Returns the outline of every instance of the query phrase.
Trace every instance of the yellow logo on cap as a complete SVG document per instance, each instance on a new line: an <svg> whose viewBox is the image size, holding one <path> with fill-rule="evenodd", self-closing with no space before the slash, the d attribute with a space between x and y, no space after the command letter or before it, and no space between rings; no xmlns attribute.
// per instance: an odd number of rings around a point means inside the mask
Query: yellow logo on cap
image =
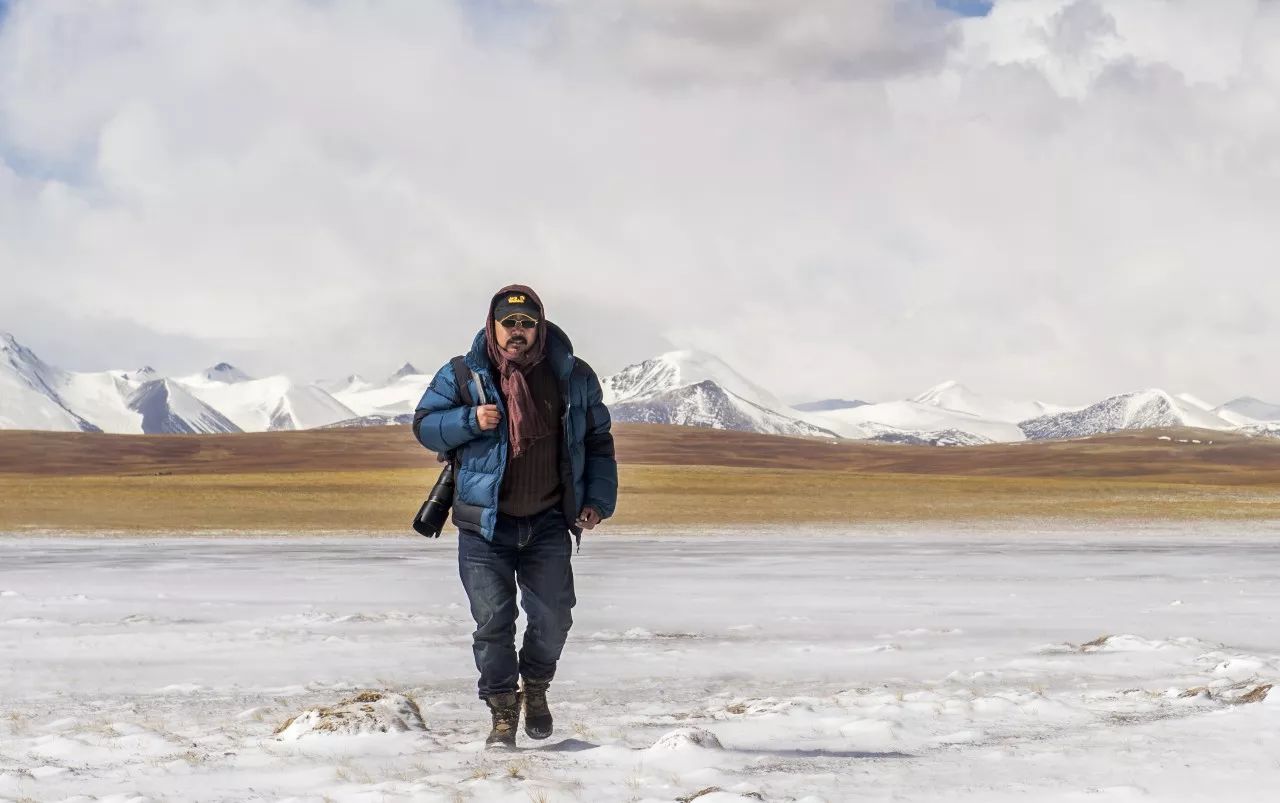
<svg viewBox="0 0 1280 803"><path fill-rule="evenodd" d="M513 295L508 297L507 302L511 304L526 303L526 295Z"/></svg>

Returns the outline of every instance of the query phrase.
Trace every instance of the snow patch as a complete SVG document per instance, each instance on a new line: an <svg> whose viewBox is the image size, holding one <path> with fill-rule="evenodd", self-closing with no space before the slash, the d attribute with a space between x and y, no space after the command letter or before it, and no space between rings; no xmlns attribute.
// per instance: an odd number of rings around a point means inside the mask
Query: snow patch
<svg viewBox="0 0 1280 803"><path fill-rule="evenodd" d="M318 386L297 384L284 375L229 383L207 380L203 374L177 380L178 384L202 403L216 410L245 432L312 429L356 416L354 412Z"/></svg>
<svg viewBox="0 0 1280 803"><path fill-rule="evenodd" d="M950 380L937 385L914 397L910 401L917 404L939 408L990 421L1000 421L1014 423L1048 414L1054 414L1074 409L1063 405L1049 404L1037 401L1020 401L979 395L955 380Z"/></svg>
<svg viewBox="0 0 1280 803"><path fill-rule="evenodd" d="M400 694L375 691L367 691L328 707L310 709L286 721L274 732L277 738L284 741L294 741L308 736L359 735L394 733L427 730L419 708L412 699Z"/></svg>
<svg viewBox="0 0 1280 803"><path fill-rule="evenodd" d="M1135 635L1121 634L1119 635L1105 635L1079 646L1079 651L1084 653L1105 652L1150 652L1164 650L1206 647L1205 643L1197 639L1186 637L1168 640L1150 639Z"/></svg>
<svg viewBox="0 0 1280 803"><path fill-rule="evenodd" d="M691 750L722 750L723 747L718 738L710 731L694 727L687 727L668 732L661 737L648 749L650 753L660 753L677 752Z"/></svg>
<svg viewBox="0 0 1280 803"><path fill-rule="evenodd" d="M843 437L857 439L875 439L906 443L906 437L931 435L933 440L946 441L942 445L970 445L988 442L1022 441L1025 437L1016 423L983 417L967 412L952 410L911 400L866 405L853 408L809 415L805 419L830 429Z"/></svg>

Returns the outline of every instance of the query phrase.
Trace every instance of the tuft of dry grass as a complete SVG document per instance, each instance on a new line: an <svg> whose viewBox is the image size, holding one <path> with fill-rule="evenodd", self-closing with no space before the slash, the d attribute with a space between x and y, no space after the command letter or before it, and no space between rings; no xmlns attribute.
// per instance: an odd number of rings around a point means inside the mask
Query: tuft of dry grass
<svg viewBox="0 0 1280 803"><path fill-rule="evenodd" d="M525 774L529 771L531 764L528 759L521 759L521 760L510 762L506 765L505 770L506 775L509 779L518 780L524 780L526 776Z"/></svg>
<svg viewBox="0 0 1280 803"><path fill-rule="evenodd" d="M1106 645L1112 636L1107 633L1088 642L1083 643L1079 646L1078 651L1083 652L1093 651L1101 648Z"/></svg>

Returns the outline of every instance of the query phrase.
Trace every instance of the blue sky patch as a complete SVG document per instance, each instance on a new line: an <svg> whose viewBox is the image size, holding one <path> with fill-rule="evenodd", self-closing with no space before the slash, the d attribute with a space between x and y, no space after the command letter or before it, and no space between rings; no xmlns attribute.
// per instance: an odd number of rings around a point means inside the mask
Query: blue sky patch
<svg viewBox="0 0 1280 803"><path fill-rule="evenodd" d="M994 4L994 0L935 0L937 6L963 16L973 17L986 16Z"/></svg>
<svg viewBox="0 0 1280 803"><path fill-rule="evenodd" d="M473 32L481 42L500 42L519 34L530 25L535 23L546 15L547 11L541 4L522 0L458 0L458 4Z"/></svg>

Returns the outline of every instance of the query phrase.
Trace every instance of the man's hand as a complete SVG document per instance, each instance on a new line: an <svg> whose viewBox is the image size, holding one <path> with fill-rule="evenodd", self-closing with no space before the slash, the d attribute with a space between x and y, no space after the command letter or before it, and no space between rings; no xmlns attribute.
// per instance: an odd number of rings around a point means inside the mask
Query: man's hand
<svg viewBox="0 0 1280 803"><path fill-rule="evenodd" d="M578 516L575 525L584 529L590 530L600 523L602 519L598 511L593 506L584 506Z"/></svg>
<svg viewBox="0 0 1280 803"><path fill-rule="evenodd" d="M500 421L501 417L496 404L487 404L476 407L476 413L477 423L482 431L492 430L497 427Z"/></svg>

